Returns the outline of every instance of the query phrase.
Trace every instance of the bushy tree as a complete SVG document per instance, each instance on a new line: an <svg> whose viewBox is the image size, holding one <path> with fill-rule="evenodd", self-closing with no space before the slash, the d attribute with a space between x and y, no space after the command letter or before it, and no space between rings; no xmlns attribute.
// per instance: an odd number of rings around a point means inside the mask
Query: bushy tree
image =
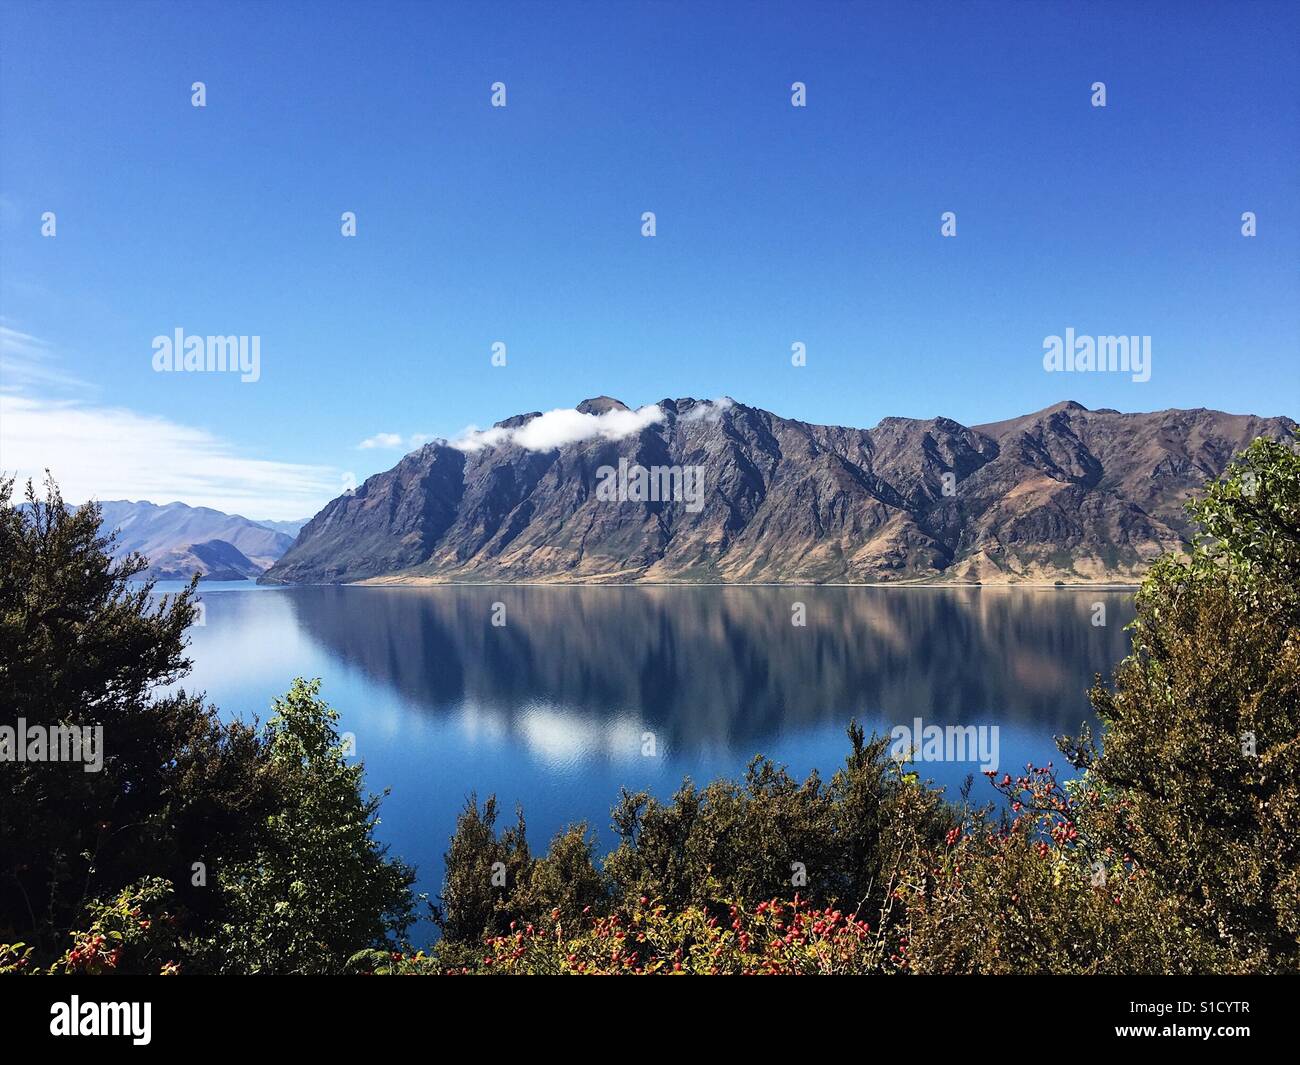
<svg viewBox="0 0 1300 1065"><path fill-rule="evenodd" d="M1188 556L1171 555L1159 560L1144 588L1149 599L1160 588L1175 588L1198 579L1230 589L1234 599L1248 607L1279 614L1294 623L1300 613L1300 429L1290 443L1259 437L1231 463L1223 475L1206 483L1204 497L1188 502L1187 509L1200 531Z"/></svg>
<svg viewBox="0 0 1300 1065"><path fill-rule="evenodd" d="M444 859L446 871L440 906L435 908L435 919L446 939L453 942L478 942L484 935L506 930L516 915L510 901L514 893L525 882L533 860L528 847L523 812L518 808L516 824L498 836L496 830L498 808L495 796L489 796L480 811L476 795L471 794L458 818L455 831Z"/></svg>
<svg viewBox="0 0 1300 1065"><path fill-rule="evenodd" d="M13 480L0 481L0 725L100 727L103 731L102 768L90 773L79 763L0 759L0 943L9 943L8 960L31 971L104 971L123 961L113 950L141 938L139 927L116 925L166 894L168 931L187 970L325 972L342 970L350 954L404 933L412 918L411 870L387 857L373 838L379 800L361 794L362 766L347 764L340 748L335 713L319 699L316 683L296 682L266 726L222 721L215 708L182 691L159 694L186 674L185 631L193 619L195 583L175 596L155 596L153 582L138 580L148 561L138 554L116 562L96 504L69 508L51 480L42 499L28 483L25 506L12 503ZM157 961L153 953L127 951L145 971Z"/></svg>
<svg viewBox="0 0 1300 1065"><path fill-rule="evenodd" d="M1062 785L1050 763L995 782L1007 802L1009 816L991 817L990 807L967 811L962 823L949 831L941 848L925 852L900 879L895 894L907 913L890 955L898 970L926 974L1096 974L1189 973L1222 970L1230 960L1220 948L1180 920L1176 907L1152 878L1129 858L1087 836L1093 810L1105 803L1087 780Z"/></svg>
<svg viewBox="0 0 1300 1065"><path fill-rule="evenodd" d="M907 967L924 972L1293 972L1300 968L1300 549L1300 455L1284 443L1257 439L1188 509L1201 532L1185 552L1158 559L1137 593L1131 653L1116 669L1110 685L1099 680L1090 693L1102 732L1064 740L1061 746L1083 775L1060 786L1049 763L995 782L1007 802L1009 819L993 826L973 817L946 839L944 850L916 864L902 888L908 915Z"/></svg>
<svg viewBox="0 0 1300 1065"><path fill-rule="evenodd" d="M199 950L206 968L244 973L328 974L342 972L353 954L403 939L414 918L413 870L399 860L387 858L387 848L374 839L381 797L363 795L363 764L351 761L337 730L338 715L319 695L319 681L298 678L285 696L276 700L263 739L282 786L280 806L268 819L262 845L248 860L225 864L217 871L218 886L224 900L225 918L216 935Z"/></svg>
<svg viewBox="0 0 1300 1065"><path fill-rule="evenodd" d="M1186 556L1167 556L1155 564L1138 594L1132 653L1116 670L1113 687L1097 684L1091 696L1104 732L1100 749L1087 738L1066 747L1099 790L1112 798L1093 812L1091 829L1099 841L1124 852L1177 904L1177 920L1198 928L1246 969L1300 968L1300 454L1287 444L1259 439L1188 509L1203 532Z"/></svg>
<svg viewBox="0 0 1300 1065"><path fill-rule="evenodd" d="M590 837L585 823L579 823L559 833L553 838L545 855L532 861L511 900L511 907L517 914L516 922L530 923L539 927L544 923L558 920L574 925L583 915L608 912L609 885L596 863L594 839Z"/></svg>
<svg viewBox="0 0 1300 1065"><path fill-rule="evenodd" d="M98 506L67 507L51 480L42 499L28 482L25 507L12 502L13 479L0 481L0 725L103 727L102 769L86 773L80 763L0 760L0 940L23 940L42 958L58 952L92 898L111 896L142 877L160 875L173 882L198 920L207 912L211 897L189 890L191 863L233 860L250 853L279 794L275 775L251 727L225 723L197 695L155 693L155 687L177 681L187 669L183 636L194 615L193 585L175 596L154 597L152 582L135 582L147 563L139 554L114 562L111 535L102 534Z"/></svg>

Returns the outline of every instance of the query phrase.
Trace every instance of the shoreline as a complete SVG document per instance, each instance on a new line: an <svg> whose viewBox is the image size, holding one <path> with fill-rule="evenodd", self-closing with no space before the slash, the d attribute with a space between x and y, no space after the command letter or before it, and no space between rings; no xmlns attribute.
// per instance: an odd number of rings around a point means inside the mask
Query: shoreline
<svg viewBox="0 0 1300 1065"><path fill-rule="evenodd" d="M860 588L883 589L967 589L1084 590L1137 590L1141 585L1141 581L1055 582L1009 581L996 583L915 581L885 582L722 582L644 581L618 582L599 579L562 581L454 581L429 577L378 577L331 585L306 585L284 584L285 587L313 586L382 587L483 587L642 588Z"/></svg>

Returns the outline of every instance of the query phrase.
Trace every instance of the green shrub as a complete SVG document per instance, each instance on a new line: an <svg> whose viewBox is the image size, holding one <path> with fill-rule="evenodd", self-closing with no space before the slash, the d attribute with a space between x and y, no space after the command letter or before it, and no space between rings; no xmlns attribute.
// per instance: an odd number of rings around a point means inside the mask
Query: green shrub
<svg viewBox="0 0 1300 1065"><path fill-rule="evenodd" d="M389 857L373 835L378 822L379 796L363 796L363 765L350 763L337 729L338 714L319 697L319 682L298 678L285 696L276 700L264 733L266 748L283 784L281 807L269 817L263 846L247 860L225 864L218 869L217 883L224 900L224 920L216 934L196 948L206 968L221 972L315 974L342 972L353 953L403 939L414 918L413 869Z"/></svg>

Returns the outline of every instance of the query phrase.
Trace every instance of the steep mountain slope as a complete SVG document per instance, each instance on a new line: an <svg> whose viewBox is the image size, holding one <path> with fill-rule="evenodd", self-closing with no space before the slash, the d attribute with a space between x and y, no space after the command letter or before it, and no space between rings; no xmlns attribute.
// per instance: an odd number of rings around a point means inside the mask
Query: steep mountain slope
<svg viewBox="0 0 1300 1065"><path fill-rule="evenodd" d="M1010 421L968 428L949 419L887 418L871 430L813 425L729 401L668 400L634 413L617 400L598 396L572 411L519 415L456 445L430 443L324 508L264 578L271 581L325 583L374 579L489 582L510 581L870 582L911 580L1088 581L1135 579L1151 557L1186 533L1180 503L1257 435L1285 437L1294 422L1203 410L1128 414L1065 403ZM704 489L696 498L612 499L599 487L621 460L631 469L699 469Z"/></svg>

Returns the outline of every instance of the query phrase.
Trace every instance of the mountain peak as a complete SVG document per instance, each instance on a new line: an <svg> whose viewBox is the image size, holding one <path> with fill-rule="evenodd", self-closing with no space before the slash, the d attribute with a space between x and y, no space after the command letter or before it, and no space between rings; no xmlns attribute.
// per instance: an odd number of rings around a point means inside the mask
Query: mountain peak
<svg viewBox="0 0 1300 1065"><path fill-rule="evenodd" d="M512 416L494 423L494 428L514 429L523 426L532 420L541 416L541 411L534 411Z"/></svg>
<svg viewBox="0 0 1300 1065"><path fill-rule="evenodd" d="M613 410L625 411L631 409L620 400L603 395L583 400L576 408L579 412L586 414L600 415Z"/></svg>
<svg viewBox="0 0 1300 1065"><path fill-rule="evenodd" d="M1072 400L1063 400L1037 411L996 422L976 424L972 428L991 436L996 437L1007 431L1020 431L1056 414L1064 412L1103 413L1091 411L1079 402Z"/></svg>

